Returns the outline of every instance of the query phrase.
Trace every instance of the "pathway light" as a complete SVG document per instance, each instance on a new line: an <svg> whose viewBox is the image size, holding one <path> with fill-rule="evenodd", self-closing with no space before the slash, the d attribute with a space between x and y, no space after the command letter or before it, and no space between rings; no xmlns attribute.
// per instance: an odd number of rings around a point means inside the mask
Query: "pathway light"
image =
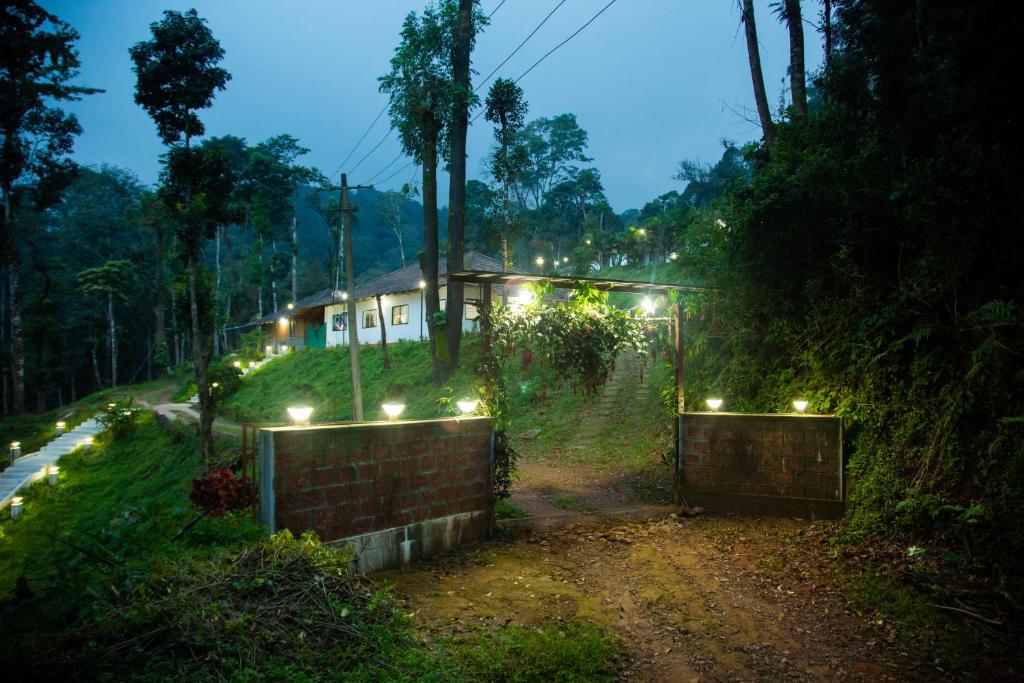
<svg viewBox="0 0 1024 683"><path fill-rule="evenodd" d="M307 406L292 406L287 408L287 412L292 419L296 426L304 426L309 424L310 418L314 408Z"/></svg>
<svg viewBox="0 0 1024 683"><path fill-rule="evenodd" d="M405 404L399 403L382 403L382 408L390 421L396 421L405 408Z"/></svg>
<svg viewBox="0 0 1024 683"><path fill-rule="evenodd" d="M63 421L58 421L55 426L57 436L61 436L64 432L67 424Z"/></svg>
<svg viewBox="0 0 1024 683"><path fill-rule="evenodd" d="M59 473L59 466L55 465L50 465L48 469L48 480L50 485L56 485Z"/></svg>
<svg viewBox="0 0 1024 683"><path fill-rule="evenodd" d="M290 347L286 344L282 344L280 347L281 353L287 353L289 348Z"/></svg>
<svg viewBox="0 0 1024 683"><path fill-rule="evenodd" d="M464 399L456 402L458 408L464 416L469 416L476 411L479 401L474 399Z"/></svg>
<svg viewBox="0 0 1024 683"><path fill-rule="evenodd" d="M15 519L21 515L23 511L23 499L20 495L12 498L11 502L10 511L11 518Z"/></svg>
<svg viewBox="0 0 1024 683"><path fill-rule="evenodd" d="M273 350L273 346L271 344L267 344L265 347L265 353L267 356L271 355Z"/></svg>
<svg viewBox="0 0 1024 683"><path fill-rule="evenodd" d="M92 436L85 436L80 443L86 452L90 452L92 449L94 440Z"/></svg>

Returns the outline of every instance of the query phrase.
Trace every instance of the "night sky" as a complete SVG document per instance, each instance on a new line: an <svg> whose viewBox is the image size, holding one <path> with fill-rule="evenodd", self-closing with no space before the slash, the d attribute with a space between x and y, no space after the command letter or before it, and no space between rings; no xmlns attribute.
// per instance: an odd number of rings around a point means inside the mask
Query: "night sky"
<svg viewBox="0 0 1024 683"><path fill-rule="evenodd" d="M278 133L291 133L312 150L303 162L332 174L386 102L377 89L377 77L385 72L405 13L423 8L423 0L272 2L268 0L173 2L167 0L43 1L42 5L80 30L81 83L106 90L71 106L86 131L76 143L75 160L88 165L107 163L133 170L145 184L156 181L162 149L151 120L133 101L134 78L127 48L149 37L148 24L159 19L164 9L198 9L227 53L223 65L234 77L209 110L201 113L209 135L237 134L253 144ZM731 0L619 0L583 31L520 81L530 105L528 119L573 111L590 135L590 155L601 172L609 201L617 211L639 207L655 196L682 186L672 178L680 159L718 160L723 138L741 143L759 136L753 104L745 46L736 3ZM559 0L508 0L495 13L474 50L475 85L502 61L555 6ZM608 0L567 0L497 75L515 78L594 15ZM776 106L786 98L787 33L763 1L755 2L768 95ZM408 162L403 158L381 173L400 151L394 134L349 174L351 183L385 179ZM483 179L483 160L491 144L491 126L481 117L469 131L469 175ZM808 72L817 69L821 61L815 2L805 4ZM350 170L389 130L386 113L347 164ZM409 180L415 168L410 166L377 189L394 189ZM447 177L442 177L439 204L446 205ZM484 0L483 11L490 13L501 0Z"/></svg>

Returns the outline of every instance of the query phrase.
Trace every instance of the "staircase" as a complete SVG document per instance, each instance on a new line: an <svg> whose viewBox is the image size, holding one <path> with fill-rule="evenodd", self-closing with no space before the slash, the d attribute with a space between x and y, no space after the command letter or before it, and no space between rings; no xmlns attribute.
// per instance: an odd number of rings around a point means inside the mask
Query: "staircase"
<svg viewBox="0 0 1024 683"><path fill-rule="evenodd" d="M19 489L47 475L49 465L56 463L59 459L79 446L83 439L101 432L103 427L96 418L90 418L73 429L56 438L37 452L23 456L0 474L0 509L8 505Z"/></svg>

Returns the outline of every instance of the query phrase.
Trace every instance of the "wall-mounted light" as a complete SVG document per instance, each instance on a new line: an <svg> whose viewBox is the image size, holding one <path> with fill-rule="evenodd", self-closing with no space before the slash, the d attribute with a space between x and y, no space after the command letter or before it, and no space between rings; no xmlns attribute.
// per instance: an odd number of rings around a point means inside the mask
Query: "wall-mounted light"
<svg viewBox="0 0 1024 683"><path fill-rule="evenodd" d="M292 406L287 408L287 411L296 426L304 426L309 424L310 418L314 408L307 406Z"/></svg>
<svg viewBox="0 0 1024 683"><path fill-rule="evenodd" d="M805 413L807 409L809 404L807 400L797 399L792 402L793 406L798 413L803 414Z"/></svg>
<svg viewBox="0 0 1024 683"><path fill-rule="evenodd" d="M58 421L55 425L56 435L59 436L64 433L67 424L63 421Z"/></svg>
<svg viewBox="0 0 1024 683"><path fill-rule="evenodd" d="M50 465L48 469L48 481L50 485L56 485L59 473L59 466L55 465Z"/></svg>
<svg viewBox="0 0 1024 683"><path fill-rule="evenodd" d="M20 496L12 497L10 509L10 514L12 519L16 519L22 514L24 505L23 504L23 498Z"/></svg>
<svg viewBox="0 0 1024 683"><path fill-rule="evenodd" d="M396 421L406 407L405 404L399 403L386 403L382 404L382 408L390 421Z"/></svg>
<svg viewBox="0 0 1024 683"><path fill-rule="evenodd" d="M719 398L706 398L706 404L712 412L716 412L720 409L723 404L723 400Z"/></svg>
<svg viewBox="0 0 1024 683"><path fill-rule="evenodd" d="M456 402L457 407L464 416L469 416L476 411L479 401L474 399L464 399Z"/></svg>
<svg viewBox="0 0 1024 683"><path fill-rule="evenodd" d="M341 298L343 301L347 301L348 299L348 292L342 292L341 297Z"/></svg>
<svg viewBox="0 0 1024 683"><path fill-rule="evenodd" d="M288 318L284 316L282 316L279 320L279 326L284 327L288 326Z"/></svg>
<svg viewBox="0 0 1024 683"><path fill-rule="evenodd" d="M294 304L290 302L287 305L287 309L289 310L293 310L294 308Z"/></svg>
<svg viewBox="0 0 1024 683"><path fill-rule="evenodd" d="M656 305L654 301L648 297L644 297L641 304L642 309L646 315L654 315Z"/></svg>
<svg viewBox="0 0 1024 683"><path fill-rule="evenodd" d="M425 281L426 280L420 280L418 284L419 288L421 289L425 289L427 284Z"/></svg>

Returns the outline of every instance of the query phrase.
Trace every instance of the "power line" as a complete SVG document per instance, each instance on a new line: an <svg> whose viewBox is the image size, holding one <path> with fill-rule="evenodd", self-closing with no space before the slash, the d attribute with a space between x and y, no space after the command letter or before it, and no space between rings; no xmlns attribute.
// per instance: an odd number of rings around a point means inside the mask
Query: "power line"
<svg viewBox="0 0 1024 683"><path fill-rule="evenodd" d="M378 177L388 170L392 166L400 159L405 156L405 152L399 152L399 154L393 159L383 168L364 182L367 184L370 184Z"/></svg>
<svg viewBox="0 0 1024 683"><path fill-rule="evenodd" d="M618 0L611 0L606 5L571 35L546 53L515 80L516 84L522 79L549 56L560 48L585 29L611 6Z"/></svg>
<svg viewBox="0 0 1024 683"><path fill-rule="evenodd" d="M374 119L369 126L364 132L355 145L348 154L338 166L336 170L332 173L330 177L337 175L344 165L352 156L376 124L387 109L388 105L386 104Z"/></svg>
<svg viewBox="0 0 1024 683"><path fill-rule="evenodd" d="M520 81L536 67L552 54L571 40L591 24L612 5L618 0L611 0L605 6L594 15L585 23L573 33L546 53L518 77L513 81L517 84ZM473 123L483 115L484 110L481 110L469 123Z"/></svg>
<svg viewBox="0 0 1024 683"><path fill-rule="evenodd" d="M506 0L501 0L501 1L487 16L488 21L504 4L505 4Z"/></svg>
<svg viewBox="0 0 1024 683"><path fill-rule="evenodd" d="M537 32L560 7L564 4L566 0L561 0L511 53L485 78L474 89L475 93L488 82L494 74L510 60Z"/></svg>
<svg viewBox="0 0 1024 683"><path fill-rule="evenodd" d="M392 126L383 137L379 140L377 144L366 153L347 173L353 173L361 164L364 161L376 151L390 136L394 129Z"/></svg>
<svg viewBox="0 0 1024 683"><path fill-rule="evenodd" d="M379 182L378 185L383 185L399 174L406 170L414 162L410 160L407 164L403 166L393 173L386 178Z"/></svg>

